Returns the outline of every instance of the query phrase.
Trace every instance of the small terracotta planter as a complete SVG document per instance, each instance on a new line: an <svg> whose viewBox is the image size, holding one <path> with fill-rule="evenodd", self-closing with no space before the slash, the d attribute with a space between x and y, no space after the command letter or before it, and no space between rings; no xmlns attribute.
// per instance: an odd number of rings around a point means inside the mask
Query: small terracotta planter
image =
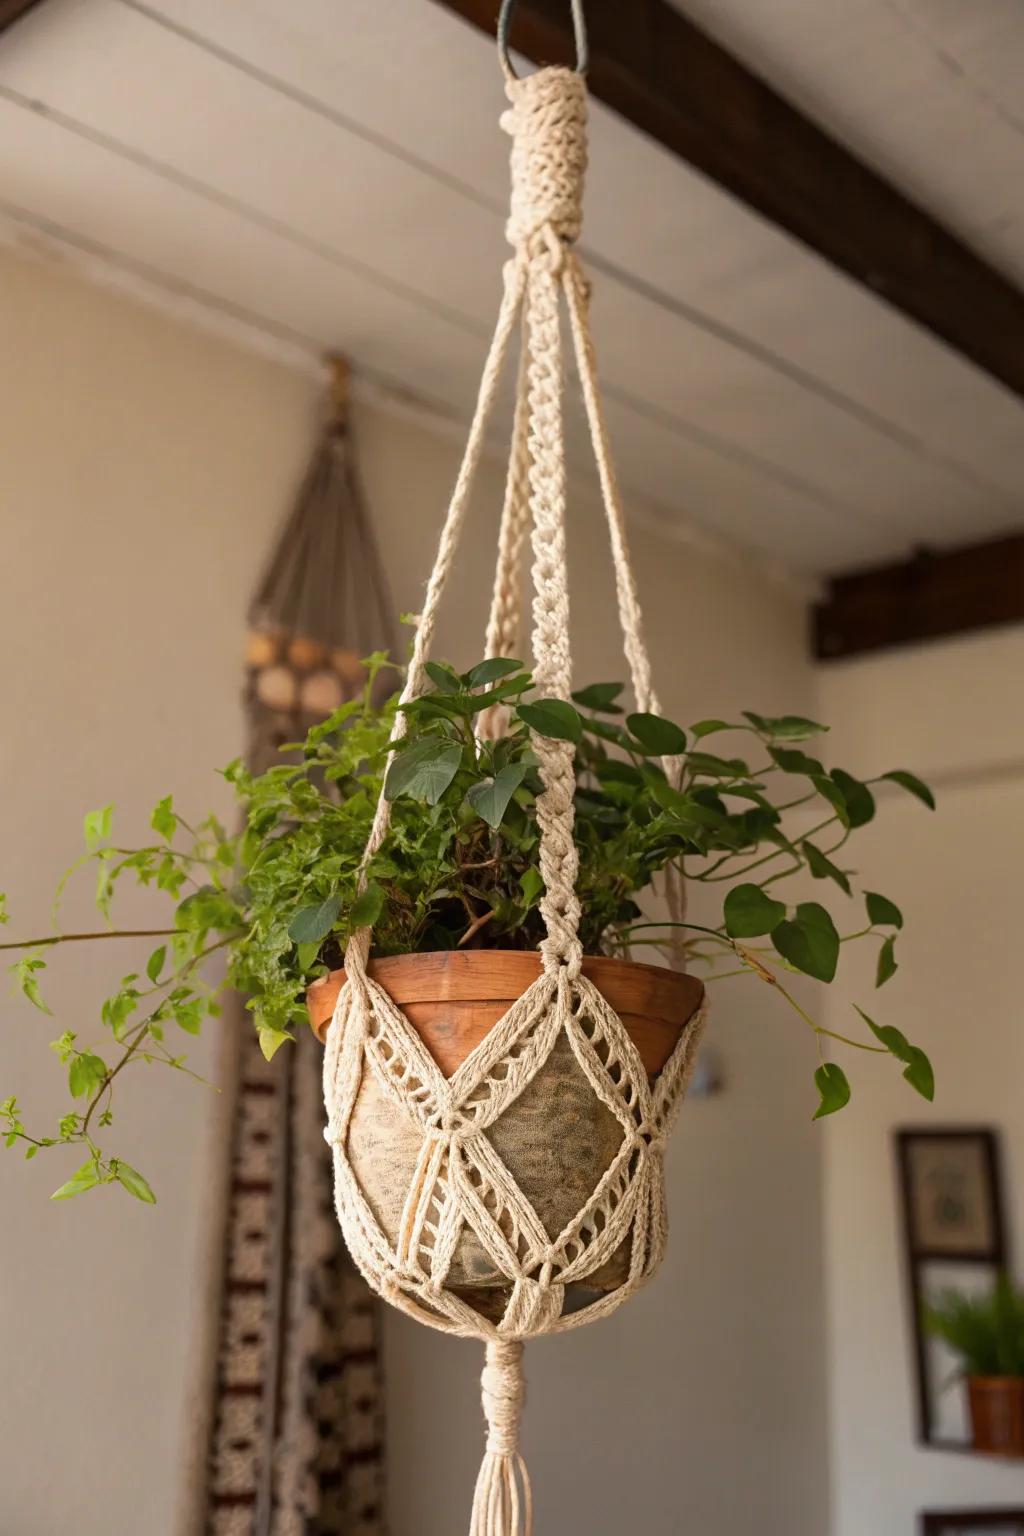
<svg viewBox="0 0 1024 1536"><path fill-rule="evenodd" d="M563 1034L536 1076L487 1133L496 1153L507 1163L552 1241L582 1209L622 1144L621 1124L595 1094ZM370 961L369 973L400 1007L445 1075L449 1078L512 1004L541 973L540 955L532 951L479 950L421 953ZM703 984L696 978L658 967L605 957L587 957L582 969L623 1021L650 1079L660 1072L703 999ZM395 1243L422 1143L421 1132L381 1088L371 1072L365 1072L350 1122L348 1151L351 1167L385 1234ZM499 1320L505 1308L508 1282L471 1231L462 1232L446 1283L485 1315ZM323 1041L345 974L337 970L310 987L307 996L312 1028ZM585 1280L589 1295L618 1288L628 1276L630 1249L628 1237L611 1258ZM583 1293L567 1306L586 1303Z"/></svg>
<svg viewBox="0 0 1024 1536"><path fill-rule="evenodd" d="M540 955L535 951L459 950L411 954L370 961L369 973L399 1005L446 1076L450 1076L512 1004L541 973ZM704 986L697 978L660 967L605 957L586 957L582 970L617 1012L636 1045L649 1077L655 1077L667 1060L689 1018L700 1005ZM311 985L307 994L311 1025L322 1043L346 974L341 969Z"/></svg>
<svg viewBox="0 0 1024 1536"><path fill-rule="evenodd" d="M1024 1457L1024 1377L1001 1377L974 1376L967 1378L974 1449L980 1452L1012 1457Z"/></svg>

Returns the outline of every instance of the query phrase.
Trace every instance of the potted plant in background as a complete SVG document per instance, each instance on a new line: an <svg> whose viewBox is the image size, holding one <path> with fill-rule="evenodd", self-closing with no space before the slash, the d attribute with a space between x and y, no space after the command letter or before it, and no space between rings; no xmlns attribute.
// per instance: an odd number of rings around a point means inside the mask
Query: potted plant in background
<svg viewBox="0 0 1024 1536"><path fill-rule="evenodd" d="M130 1063L189 1071L181 1042L218 1013L225 986L245 993L268 1059L305 1022L307 988L314 1025L322 1035L337 993L345 941L355 930L374 925L372 960L445 1071L452 1072L539 965L541 875L537 867L539 782L530 733L573 743L576 765L575 827L585 963L613 991L649 1075L658 1072L708 984L748 975L769 988L808 1032L816 1056L817 1118L840 1110L851 1097L847 1073L825 1054L831 1042L895 1057L912 1087L929 1100L935 1091L929 1058L898 1029L857 1009L857 1034L829 1030L790 991L790 974L831 983L846 944L876 942L878 987L894 975L902 912L889 898L870 890L857 893L843 859L849 838L876 815L872 784L824 763L807 748L825 727L797 716L702 720L686 729L656 714L623 712L618 683L594 684L563 700L536 698L529 673L514 659L490 659L462 673L443 663L428 664L432 689L407 705L407 734L391 745L398 700L375 704L386 656L369 657L366 688L259 777L235 762L224 771L242 806L243 828L233 836L213 816L193 825L165 796L152 813L153 840L130 848L115 839L110 806L85 816L85 851L60 882L52 933L0 945L19 954L12 969L24 997L47 1013L44 973L55 949L151 936L156 942L141 971L119 975L91 1031L77 1021L50 1046L67 1075L72 1103L54 1128L31 1127L16 1096L0 1103L5 1143L30 1158L64 1148L85 1152L85 1161L54 1193L59 1200L114 1182L145 1202L155 1198L145 1178L108 1147L116 1089ZM671 865L722 899L707 921L668 925L642 906L658 876ZM104 926L89 934L61 931L58 901L68 879L84 866L93 869ZM116 892L126 879L154 889L168 901L167 921L143 932L116 928L111 915ZM392 836L359 875L381 781L392 804ZM785 901L785 881L806 875L854 914L837 924L823 900ZM896 769L879 775L932 807L931 791L913 774ZM477 730L484 711L507 710L508 731L493 741ZM658 760L669 754L681 764L679 788L671 787ZM685 961L685 974L636 961L673 955ZM709 751L711 738L728 738L731 756Z"/></svg>
<svg viewBox="0 0 1024 1536"><path fill-rule="evenodd" d="M1024 1294L1002 1273L990 1293L974 1297L947 1290L925 1313L926 1328L960 1357L967 1386L974 1450L1006 1456L1024 1457Z"/></svg>

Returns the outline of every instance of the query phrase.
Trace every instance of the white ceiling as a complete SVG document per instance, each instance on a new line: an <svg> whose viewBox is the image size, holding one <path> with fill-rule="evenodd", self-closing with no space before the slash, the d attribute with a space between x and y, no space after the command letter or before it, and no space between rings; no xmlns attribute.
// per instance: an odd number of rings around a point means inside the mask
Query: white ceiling
<svg viewBox="0 0 1024 1536"><path fill-rule="evenodd" d="M47 0L0 40L0 214L16 238L54 242L94 269L233 317L256 334L313 355L339 347L371 374L460 416L470 405L500 286L508 141L496 124L504 103L492 44L427 0ZM626 489L667 525L684 520L813 574L1024 527L1024 404L595 103L584 246L596 274L594 321L614 443ZM1024 12L1011 0L863 0L686 0L685 9L1012 275L1024 276L1024 178L1020 177ZM572 458L584 462L578 423Z"/></svg>

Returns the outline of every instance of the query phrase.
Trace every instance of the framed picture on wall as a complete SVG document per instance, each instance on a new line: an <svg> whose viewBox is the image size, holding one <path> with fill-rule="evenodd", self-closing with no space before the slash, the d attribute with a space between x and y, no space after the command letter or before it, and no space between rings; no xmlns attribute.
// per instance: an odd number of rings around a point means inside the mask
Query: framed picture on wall
<svg viewBox="0 0 1024 1536"><path fill-rule="evenodd" d="M1024 1508L1013 1510L965 1510L926 1513L921 1517L920 1536L1024 1536Z"/></svg>
<svg viewBox="0 0 1024 1536"><path fill-rule="evenodd" d="M923 1324L924 1308L952 1289L969 1295L989 1293L1000 1270L1006 1267L1006 1242L996 1133L989 1127L905 1129L896 1133L896 1147L903 1222L905 1258L916 1383L918 1437L925 1444L950 1449L968 1449L972 1442L965 1393L957 1375L957 1362L941 1341L926 1334Z"/></svg>
<svg viewBox="0 0 1024 1536"><path fill-rule="evenodd" d="M906 1130L897 1134L906 1229L909 1250L915 1258L991 1262L1002 1258L1004 1241L995 1133L988 1129L928 1130Z"/></svg>

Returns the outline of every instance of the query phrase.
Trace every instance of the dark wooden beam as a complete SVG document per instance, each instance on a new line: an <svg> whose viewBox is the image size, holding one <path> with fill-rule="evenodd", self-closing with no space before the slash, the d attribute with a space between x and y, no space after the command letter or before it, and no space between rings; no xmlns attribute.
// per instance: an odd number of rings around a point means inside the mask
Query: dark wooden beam
<svg viewBox="0 0 1024 1536"><path fill-rule="evenodd" d="M20 18L42 0L0 0L0 35Z"/></svg>
<svg viewBox="0 0 1024 1536"><path fill-rule="evenodd" d="M813 646L817 659L832 660L991 627L1024 621L1024 535L1018 534L942 552L924 552L905 562L833 578L826 599L813 609Z"/></svg>
<svg viewBox="0 0 1024 1536"><path fill-rule="evenodd" d="M1024 395L1024 294L962 242L663 0L585 0L590 50L589 84L594 95L737 198L798 239L1015 392ZM574 57L569 0L519 0L513 19L511 44L536 62L571 63ZM499 0L434 0L492 35L495 31Z"/></svg>

